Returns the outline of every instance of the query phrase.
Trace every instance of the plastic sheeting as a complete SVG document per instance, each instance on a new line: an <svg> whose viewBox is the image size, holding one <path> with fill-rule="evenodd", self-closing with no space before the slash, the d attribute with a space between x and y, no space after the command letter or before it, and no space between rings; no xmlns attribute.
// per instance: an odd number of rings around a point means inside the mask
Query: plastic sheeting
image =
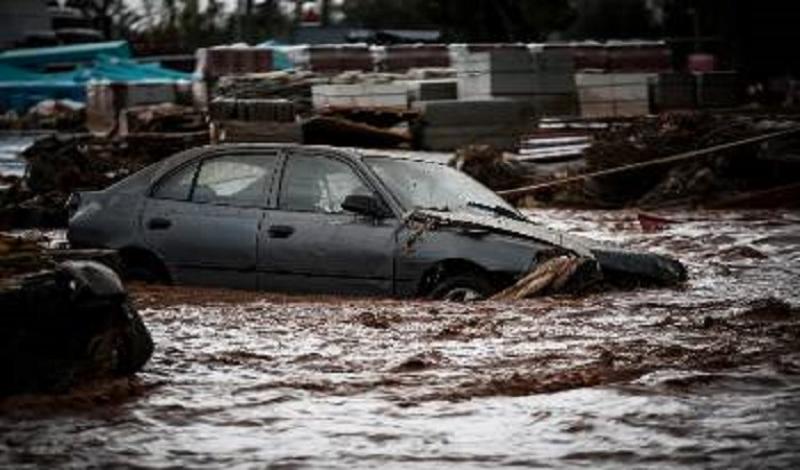
<svg viewBox="0 0 800 470"><path fill-rule="evenodd" d="M15 49L0 53L0 64L22 68L34 71L45 71L50 64L92 63L100 56L123 58L131 58L131 51L126 41L107 42L38 48L31 48Z"/></svg>
<svg viewBox="0 0 800 470"><path fill-rule="evenodd" d="M69 99L81 102L86 102L86 83L93 80L116 82L129 82L152 81L162 82L187 81L191 80L191 74L165 69L156 64L140 64L129 58L99 54L92 56L91 65L80 66L73 71L56 73L43 73L6 63L2 57L15 51L0 55L0 112L11 110L23 112L45 99ZM59 60L66 58L75 58L88 52L75 50L74 45L55 48L29 49L20 51L46 50L49 57ZM51 50L67 49L70 54L59 54ZM12 57L24 58L28 54L17 54ZM87 48L91 51L104 50L103 48Z"/></svg>

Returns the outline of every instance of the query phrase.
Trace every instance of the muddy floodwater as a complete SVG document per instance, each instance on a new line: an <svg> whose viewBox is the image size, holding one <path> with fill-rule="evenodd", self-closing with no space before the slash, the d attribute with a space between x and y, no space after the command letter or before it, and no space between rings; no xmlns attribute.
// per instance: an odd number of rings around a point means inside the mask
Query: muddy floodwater
<svg viewBox="0 0 800 470"><path fill-rule="evenodd" d="M158 350L145 372L134 379L92 385L63 398L19 397L0 402L0 467L267 468L504 468L508 467L603 468L797 468L800 464L800 212L699 212L666 214L679 222L655 233L643 233L632 212L532 211L535 219L573 232L677 256L689 266L690 280L685 288L598 293L583 297L552 297L509 303L454 304L413 301L314 298L196 289L134 286L133 296L154 335Z"/></svg>

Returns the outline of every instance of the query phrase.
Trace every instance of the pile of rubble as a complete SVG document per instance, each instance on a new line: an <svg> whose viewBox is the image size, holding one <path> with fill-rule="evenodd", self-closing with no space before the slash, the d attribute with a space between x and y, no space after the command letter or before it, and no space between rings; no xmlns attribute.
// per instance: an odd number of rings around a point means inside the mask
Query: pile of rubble
<svg viewBox="0 0 800 470"><path fill-rule="evenodd" d="M0 396L23 393L64 392L82 381L132 374L140 370L152 355L154 345L151 336L141 318L131 304L117 274L110 266L119 268L116 253L104 251L53 251L45 249L37 241L0 235L0 378Z"/></svg>
<svg viewBox="0 0 800 470"><path fill-rule="evenodd" d="M85 132L86 126L86 108L84 104L69 100L46 100L30 108L27 113L20 115L14 111L10 111L0 116L0 130L24 131L29 130L57 130L65 132Z"/></svg>
<svg viewBox="0 0 800 470"><path fill-rule="evenodd" d="M9 187L0 192L0 229L62 227L66 225L67 219L65 204L70 194L78 190L102 189L150 164L159 161L180 151L209 143L207 133L172 134L167 133L140 133L112 139L82 134L73 135L56 134L40 139L22 154L28 165L26 178L5 178Z"/></svg>
<svg viewBox="0 0 800 470"><path fill-rule="evenodd" d="M592 145L584 150L586 166L582 173L588 174L615 169L613 174L588 178L578 184L555 185L530 194L527 204L550 204L613 208L631 206L651 208L673 206L712 206L733 196L797 184L800 159L795 156L799 141L795 134L764 143L740 145L720 151L704 153L677 161L658 162L668 157L748 140L755 137L794 128L798 123L786 119L778 120L742 115L695 113L674 113L632 120L622 125L611 126L595 134Z"/></svg>
<svg viewBox="0 0 800 470"><path fill-rule="evenodd" d="M453 167L468 174L477 179L491 189L496 190L510 189L524 185L530 181L516 162L497 149L488 145L471 145L458 150L448 164Z"/></svg>

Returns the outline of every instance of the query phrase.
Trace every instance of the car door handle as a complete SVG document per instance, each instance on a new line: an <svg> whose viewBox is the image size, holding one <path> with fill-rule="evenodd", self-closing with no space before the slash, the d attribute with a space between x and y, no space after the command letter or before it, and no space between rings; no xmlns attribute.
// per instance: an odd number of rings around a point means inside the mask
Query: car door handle
<svg viewBox="0 0 800 470"><path fill-rule="evenodd" d="M162 218L152 218L147 223L147 228L150 230L165 230L170 228L172 224L170 220Z"/></svg>
<svg viewBox="0 0 800 470"><path fill-rule="evenodd" d="M278 225L274 225L268 229L268 233L271 238L289 238L295 231L294 227Z"/></svg>

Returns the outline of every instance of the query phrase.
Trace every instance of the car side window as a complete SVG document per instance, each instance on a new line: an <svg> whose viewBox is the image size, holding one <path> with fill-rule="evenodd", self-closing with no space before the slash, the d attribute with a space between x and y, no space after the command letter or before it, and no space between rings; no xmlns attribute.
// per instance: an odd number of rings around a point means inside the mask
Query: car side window
<svg viewBox="0 0 800 470"><path fill-rule="evenodd" d="M197 166L196 164L191 164L170 174L160 181L153 192L152 196L158 199L162 199L182 201L187 201L189 198Z"/></svg>
<svg viewBox="0 0 800 470"><path fill-rule="evenodd" d="M295 155L290 157L287 161L280 192L280 209L288 211L328 213L335 214L344 212L341 206L347 196L354 195L375 195L349 165L334 159L322 157L299 156Z"/></svg>
<svg viewBox="0 0 800 470"><path fill-rule="evenodd" d="M261 206L265 204L268 185L272 180L277 161L276 155L232 155L207 160L202 163L200 168L192 195L192 202L245 206Z"/></svg>

